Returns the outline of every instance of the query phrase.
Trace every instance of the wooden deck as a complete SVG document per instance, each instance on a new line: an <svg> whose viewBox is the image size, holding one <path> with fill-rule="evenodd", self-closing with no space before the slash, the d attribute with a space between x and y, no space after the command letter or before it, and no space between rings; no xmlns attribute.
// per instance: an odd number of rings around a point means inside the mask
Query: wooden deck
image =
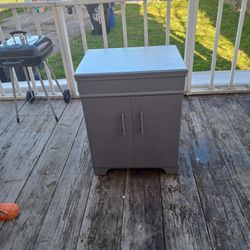
<svg viewBox="0 0 250 250"><path fill-rule="evenodd" d="M250 94L245 95L205 96L184 98L179 160L180 170L178 176L170 176L159 170L129 170L111 171L105 177L94 177L91 165L91 161L82 110L79 100L74 100L67 106L61 101L52 101L61 120L56 124L45 101L38 101L32 105L19 102L21 123L16 125L13 102L0 102L0 202L17 202L23 210L18 219L5 223L0 223L0 249L76 249L133 249L137 250L156 249L250 249Z"/></svg>

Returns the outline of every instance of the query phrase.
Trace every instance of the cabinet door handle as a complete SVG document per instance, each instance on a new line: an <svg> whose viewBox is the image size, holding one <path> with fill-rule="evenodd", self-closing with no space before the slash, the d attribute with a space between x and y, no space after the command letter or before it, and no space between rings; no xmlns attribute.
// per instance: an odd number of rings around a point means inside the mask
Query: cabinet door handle
<svg viewBox="0 0 250 250"><path fill-rule="evenodd" d="M145 135L144 134L144 117L143 112L140 112L140 118L141 128L140 126L141 136Z"/></svg>
<svg viewBox="0 0 250 250"><path fill-rule="evenodd" d="M123 136L126 136L126 130L125 119L125 115L126 114L122 113L121 114L122 128Z"/></svg>

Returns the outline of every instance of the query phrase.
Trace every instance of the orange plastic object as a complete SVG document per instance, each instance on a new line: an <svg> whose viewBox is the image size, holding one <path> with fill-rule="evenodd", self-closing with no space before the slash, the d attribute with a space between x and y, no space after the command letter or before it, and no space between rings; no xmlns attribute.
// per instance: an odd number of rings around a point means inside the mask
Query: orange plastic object
<svg viewBox="0 0 250 250"><path fill-rule="evenodd" d="M13 219L20 213L20 209L18 205L14 203L0 203L0 221L7 221Z"/></svg>

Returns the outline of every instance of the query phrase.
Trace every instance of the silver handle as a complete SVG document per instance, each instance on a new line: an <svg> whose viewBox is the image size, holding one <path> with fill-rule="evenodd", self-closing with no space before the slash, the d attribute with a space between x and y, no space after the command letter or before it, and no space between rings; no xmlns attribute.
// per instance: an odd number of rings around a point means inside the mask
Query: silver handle
<svg viewBox="0 0 250 250"><path fill-rule="evenodd" d="M140 112L140 120L141 126L140 130L141 132L141 136L145 135L144 134L144 117L143 112Z"/></svg>
<svg viewBox="0 0 250 250"><path fill-rule="evenodd" d="M126 136L126 130L125 119L125 115L126 114L122 113L121 114L122 128L123 136Z"/></svg>

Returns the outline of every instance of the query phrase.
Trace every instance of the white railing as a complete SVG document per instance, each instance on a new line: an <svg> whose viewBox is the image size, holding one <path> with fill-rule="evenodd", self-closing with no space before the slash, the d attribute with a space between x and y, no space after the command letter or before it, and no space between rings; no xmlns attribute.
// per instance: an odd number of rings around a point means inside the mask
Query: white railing
<svg viewBox="0 0 250 250"><path fill-rule="evenodd" d="M186 81L185 90L186 94L191 94L241 92L250 91L250 71L242 71L236 70L236 66L244 19L248 0L242 0L242 6L241 6L233 58L232 63L231 70L221 72L215 71L217 56L217 51L221 25L224 0L219 0L213 53L211 67L210 71L202 72L193 72L193 66L195 47L195 41L199 0L189 0L188 9L188 18L186 32L184 59L188 69L188 74ZM16 29L22 30L22 26L17 12L17 8L23 8L32 10L33 20L37 34L41 34L41 25L39 20L39 16L35 10L38 7L46 7L52 10L54 22L63 64L66 79L61 79L60 82L67 85L73 95L77 98L78 94L77 86L74 78L74 72L71 52L69 43L69 39L64 12L65 6L71 5L75 6L77 16L80 29L83 46L82 51L86 52L88 48L85 26L83 15L83 10L86 4L99 4L99 8L102 22L103 45L104 49L109 47L106 28L103 4L113 2L120 5L121 9L122 30L123 38L123 46L128 48L129 44L127 32L126 13L126 0L80 0L78 1L52 1L30 2L7 4L0 4L0 8L7 8L12 10L13 17L16 25ZM170 16L171 10L171 0L167 0L165 44L170 44L170 34L171 20ZM144 47L149 45L148 38L148 15L147 0L143 0L144 19ZM47 68L45 68L47 75L47 86L51 95L58 96L58 91ZM8 98L12 98L12 94L10 90L10 85L6 84L0 82L0 99ZM17 92L19 98L23 98L25 94L26 82L19 82L15 74L14 79ZM40 87L37 81L35 80L31 69L28 70L31 77L31 82L36 95L40 93ZM6 38L0 24L0 40L3 42Z"/></svg>

